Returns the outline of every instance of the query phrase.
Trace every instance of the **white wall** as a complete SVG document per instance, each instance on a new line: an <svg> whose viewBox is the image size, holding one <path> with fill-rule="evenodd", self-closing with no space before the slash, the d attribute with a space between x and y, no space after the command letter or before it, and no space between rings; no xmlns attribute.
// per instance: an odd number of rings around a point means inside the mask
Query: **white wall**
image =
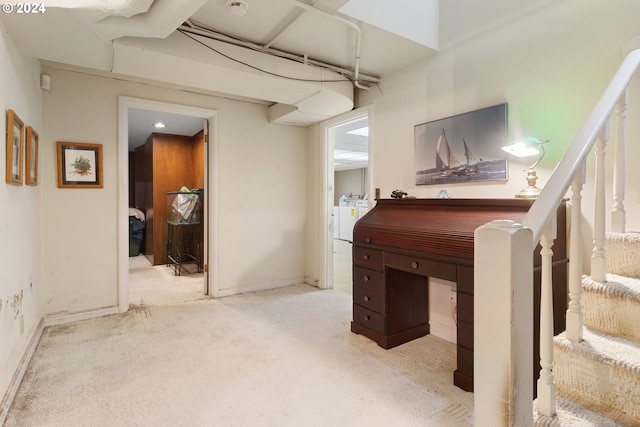
<svg viewBox="0 0 640 427"><path fill-rule="evenodd" d="M334 179L335 184L334 199L334 205L339 206L339 200L342 195L347 195L352 194L352 199L357 199L358 195L367 193L368 185L368 179L367 181L368 172L367 168L362 168L356 169L335 172Z"/></svg>
<svg viewBox="0 0 640 427"><path fill-rule="evenodd" d="M40 66L38 61L23 58L6 33L3 25L0 21L0 111L3 117L0 121L0 135L3 135L0 156L3 174L0 193L0 285L0 402L4 395L24 353L41 319L40 299L43 286L40 264L42 247L40 235L41 227L41 186L14 186L5 183L4 174L6 158L5 146L6 122L6 109L13 109L26 126L31 125L41 136L43 132L42 119L42 97L39 85Z"/></svg>
<svg viewBox="0 0 640 427"><path fill-rule="evenodd" d="M508 103L508 128L510 140L522 136L534 136L549 140L546 157L538 167L539 186L543 186L553 169L589 114L622 60L622 45L639 35L640 2L633 0L618 0L611 2L596 0L560 0L546 8L442 50L424 62L382 79L380 90L359 91L357 98L357 107L372 106L370 145L370 188L381 188L381 197L388 198L392 190L399 188L421 198L435 197L440 189L446 188L453 198L510 198L526 186L524 169L530 164L509 158L509 180L444 186L416 186L414 176L414 125L502 103ZM640 230L640 170L629 160L640 158L640 121L632 119L640 114L640 75L636 75L630 93L631 101L627 112L628 158L626 210L628 230ZM434 296L432 307L439 311L431 316L447 317L450 305L445 290ZM588 183L583 194L583 209L588 229L593 210L592 185ZM312 245L322 241L321 227L314 223L316 234L308 236ZM320 268L312 260L308 262L308 271L319 272ZM313 162L320 162L322 152L316 149ZM614 152L611 147L607 158L610 164ZM312 197L322 200L321 193L317 192ZM309 219L322 222L321 216Z"/></svg>
<svg viewBox="0 0 640 427"><path fill-rule="evenodd" d="M640 34L636 19L640 14L640 2L629 0L606 2L595 0L564 0L529 15L442 51L423 63L383 80L380 91L372 90L359 94L359 105L374 104L374 137L371 142L372 187L380 187L384 198L395 188L400 188L418 197L435 197L441 188L446 188L453 197L511 197L526 186L524 170L529 164L513 158L509 158L509 180L505 182L491 182L442 186L415 186L414 181L413 133L414 125L506 102L508 106L508 127L510 140L522 136L534 136L552 141L547 145L547 154L538 168L539 186L543 186L546 180L600 96L622 60L621 50L624 43ZM628 203L630 228L640 228L637 180L628 179ZM630 140L627 159L639 158L640 145ZM634 123L631 105L626 123L630 133ZM585 208L587 214L593 204L585 191Z"/></svg>
<svg viewBox="0 0 640 427"><path fill-rule="evenodd" d="M48 278L43 300L45 314L72 313L117 306L117 222L124 219L117 218L117 96L122 95L218 110L217 149L218 158L212 173L217 173L217 207L214 213L218 226L217 245L219 292L224 295L301 282L304 277L304 243L306 171L306 130L296 127L268 124L266 105L253 104L173 89L89 75L47 66L46 70L51 75L52 87L44 96L44 117L46 132L42 141L43 209L46 213L43 223L43 275ZM104 189L57 189L55 141L103 143L104 171Z"/></svg>

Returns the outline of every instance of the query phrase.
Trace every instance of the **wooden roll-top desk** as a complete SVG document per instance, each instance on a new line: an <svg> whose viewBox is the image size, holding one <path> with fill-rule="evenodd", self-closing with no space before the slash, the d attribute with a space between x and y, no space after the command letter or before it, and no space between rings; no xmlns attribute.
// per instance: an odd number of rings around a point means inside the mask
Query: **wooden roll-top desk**
<svg viewBox="0 0 640 427"><path fill-rule="evenodd" d="M453 376L453 384L467 391L473 391L474 311L474 232L476 228L493 220L506 219L521 223L533 202L528 199L383 199L355 224L353 235L353 311L352 332L366 336L385 349L400 345L429 333L428 277L433 277L456 282L457 304L457 364ZM557 238L554 243L552 272L554 304L554 334L565 330L565 312L567 305L566 279L567 275L566 227L566 209L563 202L557 212ZM540 369L539 360L540 246L531 257L534 264L534 359L533 374L536 379ZM501 262L496 258L496 267Z"/></svg>

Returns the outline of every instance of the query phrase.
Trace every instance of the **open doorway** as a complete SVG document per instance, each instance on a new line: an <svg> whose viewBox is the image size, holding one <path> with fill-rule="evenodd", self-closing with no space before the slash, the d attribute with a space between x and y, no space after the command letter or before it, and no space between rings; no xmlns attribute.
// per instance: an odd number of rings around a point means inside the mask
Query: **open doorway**
<svg viewBox="0 0 640 427"><path fill-rule="evenodd" d="M326 188L325 201L326 207L330 212L330 223L325 225L326 252L324 269L328 286L352 294L352 252L353 228L357 220L368 211L370 202L369 157L369 108L353 111L325 123L324 138L327 159L325 172Z"/></svg>
<svg viewBox="0 0 640 427"><path fill-rule="evenodd" d="M215 124L216 112L211 110L126 97L119 97L119 164L118 171L121 188L118 199L119 229L119 308L121 312L127 311L129 304L148 304L178 302L216 293L208 271L210 266L215 265L215 248L209 235L216 227L214 219L215 193L208 190L214 187L215 175L208 171L213 166L215 142L211 136ZM187 169L190 175L181 175L170 184L147 182L152 187L157 187L152 202L140 202L144 197L135 198L138 191L149 194L130 172L131 150L135 151L140 139L151 144L151 151L165 144L167 139L180 140L184 153L176 156L175 141L171 145L175 147L165 154L165 161L152 165L161 178L168 175L167 168L172 167ZM195 260L187 265L167 263L171 242L168 212L172 209L170 197L175 197L167 193L198 195L197 217L190 216L188 229L193 231L186 241ZM142 217L146 223L143 229L149 234L148 223L153 221L153 238L139 243L143 247L137 248L131 238L131 215ZM149 135L143 135L148 131L137 129L143 136L136 136L129 131L144 127L138 121L152 124L163 120L167 123L164 131L154 131ZM147 163L150 152L144 148L140 150ZM143 172L146 180L151 179L148 172ZM183 239L179 232L173 239Z"/></svg>
<svg viewBox="0 0 640 427"><path fill-rule="evenodd" d="M203 214L205 174L204 167L205 143L203 118L129 107L128 116L129 183L129 302L135 305L159 305L201 299L205 294L202 251L204 247L204 218Z"/></svg>

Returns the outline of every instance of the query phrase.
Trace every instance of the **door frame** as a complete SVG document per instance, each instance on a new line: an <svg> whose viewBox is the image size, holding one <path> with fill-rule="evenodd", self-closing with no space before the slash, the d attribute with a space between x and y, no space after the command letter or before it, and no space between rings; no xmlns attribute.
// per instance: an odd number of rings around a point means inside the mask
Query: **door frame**
<svg viewBox="0 0 640 427"><path fill-rule="evenodd" d="M128 220L129 198L128 143L128 116L129 108L135 108L203 118L204 122L205 141L205 145L204 168L205 173L204 204L204 239L203 258L205 262L203 289L204 294L216 297L218 292L217 267L217 253L216 240L212 236L217 236L217 184L218 180L217 171L217 110L150 100L119 95L118 100L118 194L117 201L118 247L118 310L122 313L129 309L129 227Z"/></svg>
<svg viewBox="0 0 640 427"><path fill-rule="evenodd" d="M333 260L334 252L334 215L333 211L334 205L334 167L333 163L334 153L334 142L330 135L331 129L366 116L369 128L368 145L368 187L367 192L371 197L373 186L372 181L372 164L373 118L373 106L369 105L332 118L321 123L321 128L323 152L322 166L323 174L323 187L321 208L322 212L322 255L319 288L324 289L332 289L334 285L334 264ZM369 197L369 208L371 208L373 199Z"/></svg>

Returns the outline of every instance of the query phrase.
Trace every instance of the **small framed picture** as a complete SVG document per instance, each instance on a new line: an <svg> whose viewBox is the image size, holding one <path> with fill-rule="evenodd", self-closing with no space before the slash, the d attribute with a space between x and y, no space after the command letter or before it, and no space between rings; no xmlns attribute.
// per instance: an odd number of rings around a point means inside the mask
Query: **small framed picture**
<svg viewBox="0 0 640 427"><path fill-rule="evenodd" d="M103 188L102 155L102 144L81 143L65 142L57 141L58 188Z"/></svg>
<svg viewBox="0 0 640 427"><path fill-rule="evenodd" d="M27 126L26 135L26 166L25 170L26 178L26 185L37 186L38 182L38 162L39 140L38 134L31 126Z"/></svg>
<svg viewBox="0 0 640 427"><path fill-rule="evenodd" d="M24 124L12 109L7 110L7 128L6 151L6 183L19 186L23 184L23 161L24 139Z"/></svg>

